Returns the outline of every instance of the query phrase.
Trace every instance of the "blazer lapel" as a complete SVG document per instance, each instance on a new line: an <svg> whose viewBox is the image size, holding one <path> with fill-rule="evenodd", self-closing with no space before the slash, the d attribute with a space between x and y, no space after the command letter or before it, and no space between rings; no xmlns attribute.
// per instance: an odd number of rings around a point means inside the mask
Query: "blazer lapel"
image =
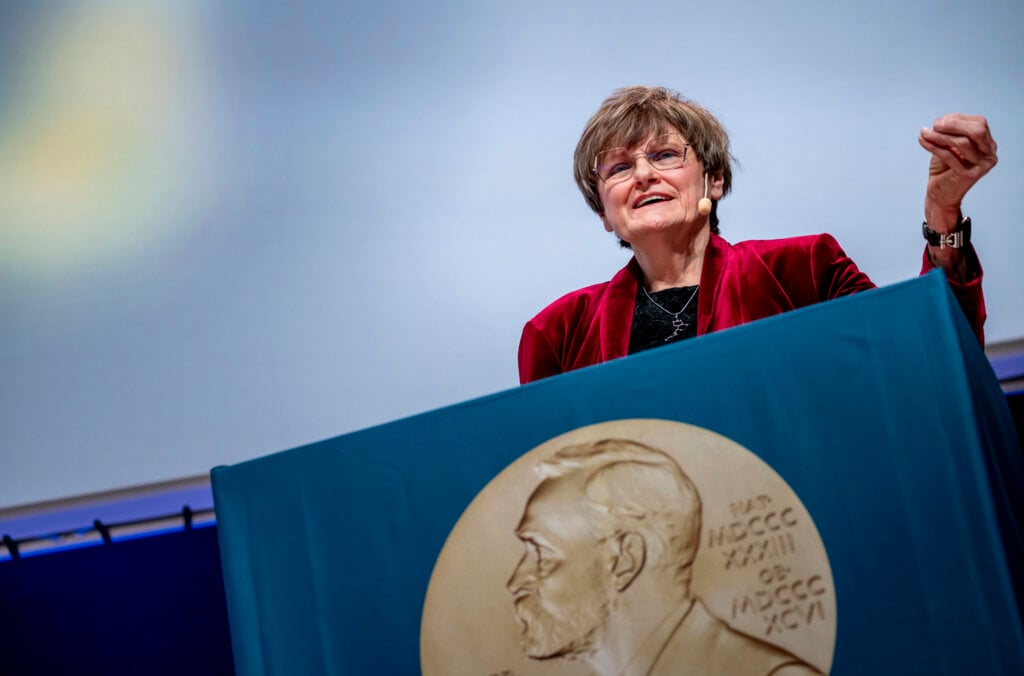
<svg viewBox="0 0 1024 676"><path fill-rule="evenodd" d="M639 279L641 274L636 258L632 258L627 265L616 274L610 281L600 309L600 349L602 362L628 355L629 343Z"/></svg>

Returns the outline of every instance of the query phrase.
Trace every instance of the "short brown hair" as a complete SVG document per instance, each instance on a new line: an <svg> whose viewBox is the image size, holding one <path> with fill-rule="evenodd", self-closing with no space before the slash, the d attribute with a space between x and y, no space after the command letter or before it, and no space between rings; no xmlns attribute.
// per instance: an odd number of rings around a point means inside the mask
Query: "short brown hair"
<svg viewBox="0 0 1024 676"><path fill-rule="evenodd" d="M587 124L577 145L574 157L574 174L576 182L589 206L600 216L604 211L598 192L598 178L594 166L597 155L604 150L620 146L635 146L652 134L665 131L678 131L685 137L706 171L711 174L721 171L724 178L724 195L731 190L731 159L728 135L721 123L707 110L698 104L683 98L676 92L664 87L631 86L619 89L606 99ZM716 209L712 214L712 231L717 232Z"/></svg>

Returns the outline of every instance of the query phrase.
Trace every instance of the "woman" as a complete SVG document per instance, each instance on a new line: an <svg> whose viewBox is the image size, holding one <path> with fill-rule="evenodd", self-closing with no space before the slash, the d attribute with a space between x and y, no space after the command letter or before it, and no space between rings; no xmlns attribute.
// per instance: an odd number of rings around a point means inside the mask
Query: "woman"
<svg viewBox="0 0 1024 676"><path fill-rule="evenodd" d="M668 89L636 86L617 90L588 122L575 151L575 179L581 191L606 228L635 253L633 258L611 281L577 290L555 301L525 325L519 349L520 378L523 383L875 287L828 234L731 245L718 235L717 203L732 187L728 136L719 122L705 109ZM941 267L980 341L985 317L980 264L970 243L970 220L962 217L959 204L971 186L996 164L996 147L984 117L948 114L920 133L919 143L932 154L925 203L925 250L922 273Z"/></svg>

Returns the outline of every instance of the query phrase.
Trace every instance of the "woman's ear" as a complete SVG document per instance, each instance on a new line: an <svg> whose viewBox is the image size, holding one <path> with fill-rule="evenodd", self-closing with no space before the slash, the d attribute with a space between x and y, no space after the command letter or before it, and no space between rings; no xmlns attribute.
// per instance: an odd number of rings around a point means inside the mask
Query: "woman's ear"
<svg viewBox="0 0 1024 676"><path fill-rule="evenodd" d="M628 532L618 536L616 546L617 550L613 559L612 570L613 584L616 590L620 592L625 590L639 574L643 570L646 556L646 544L643 537L639 534L634 532Z"/></svg>
<svg viewBox="0 0 1024 676"><path fill-rule="evenodd" d="M606 217L604 213L600 213L600 218L603 224L606 231L610 233L614 231L612 226Z"/></svg>
<svg viewBox="0 0 1024 676"><path fill-rule="evenodd" d="M709 172L708 176L709 180L709 186L708 195L711 200L717 202L723 197L724 191L724 172L720 170L715 172Z"/></svg>

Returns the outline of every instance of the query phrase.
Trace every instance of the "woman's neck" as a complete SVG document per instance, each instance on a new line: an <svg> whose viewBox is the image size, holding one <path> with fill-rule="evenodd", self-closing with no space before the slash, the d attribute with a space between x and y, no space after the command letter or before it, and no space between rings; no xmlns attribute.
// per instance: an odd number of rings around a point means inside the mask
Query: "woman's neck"
<svg viewBox="0 0 1024 676"><path fill-rule="evenodd" d="M704 226L695 235L688 237L679 237L667 240L661 237L631 244L638 263L643 271L645 285L648 290L654 292L669 288L698 285L700 281L704 257L710 238L710 227Z"/></svg>

